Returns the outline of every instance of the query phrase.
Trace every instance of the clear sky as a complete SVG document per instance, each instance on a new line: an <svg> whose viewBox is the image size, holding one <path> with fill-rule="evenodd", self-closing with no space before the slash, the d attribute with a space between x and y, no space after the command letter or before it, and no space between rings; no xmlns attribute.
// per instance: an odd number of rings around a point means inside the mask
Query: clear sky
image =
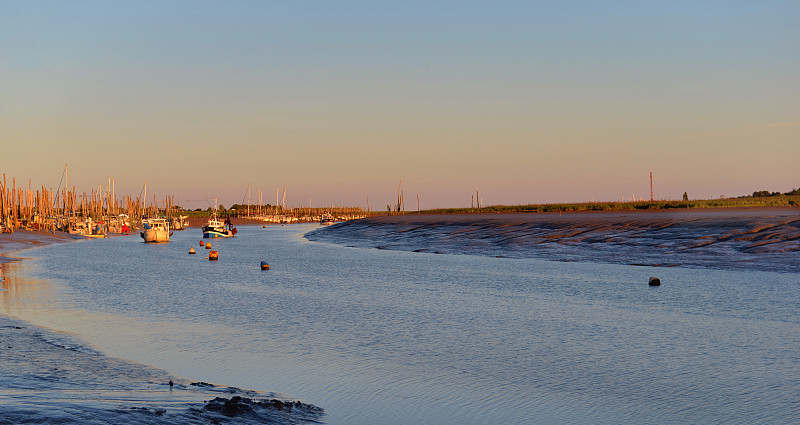
<svg viewBox="0 0 800 425"><path fill-rule="evenodd" d="M407 209L438 207L467 206L477 190L486 205L649 198L649 171L654 173L656 198L673 199L742 195L758 190L787 191L800 186L800 11L799 1L301 1L0 1L0 171L32 185L56 188L67 163L71 185L85 192L114 176L118 193L138 195L147 180L149 196L173 194L189 207L204 207L216 195L224 205L242 202L249 183L253 204L261 187L265 202L275 202L275 187L288 187L287 205L356 205L382 209L392 202L402 179Z"/></svg>

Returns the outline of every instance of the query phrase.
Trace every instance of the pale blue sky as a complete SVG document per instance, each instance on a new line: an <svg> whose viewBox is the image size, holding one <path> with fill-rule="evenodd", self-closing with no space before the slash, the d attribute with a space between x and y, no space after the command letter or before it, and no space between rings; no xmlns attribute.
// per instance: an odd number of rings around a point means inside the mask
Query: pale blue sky
<svg viewBox="0 0 800 425"><path fill-rule="evenodd" d="M47 187L56 187L65 163L70 164L70 182L87 191L115 176L118 191L138 194L144 181L157 195L174 194L190 206L205 206L205 199L220 195L222 204L240 203L248 183L273 203L275 188L288 186L287 202L296 206L340 204L381 207L392 201L401 178L407 200L419 195L422 207L466 206L477 189L488 205L649 197L648 174L654 171L657 198L704 197L744 194L763 189L784 191L800 186L800 53L800 1L601 2L445 2L203 1L0 1L0 172Z"/></svg>

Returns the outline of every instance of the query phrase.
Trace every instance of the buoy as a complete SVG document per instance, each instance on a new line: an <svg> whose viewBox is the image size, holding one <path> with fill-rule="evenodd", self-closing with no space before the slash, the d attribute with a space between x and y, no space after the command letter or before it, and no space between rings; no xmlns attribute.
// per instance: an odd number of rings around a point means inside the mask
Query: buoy
<svg viewBox="0 0 800 425"><path fill-rule="evenodd" d="M261 264L261 269L264 270L269 270L270 268L269 264L264 261L262 261Z"/></svg>
<svg viewBox="0 0 800 425"><path fill-rule="evenodd" d="M191 247L189 253L190 254L195 254L196 252L194 248L195 247Z"/></svg>
<svg viewBox="0 0 800 425"><path fill-rule="evenodd" d="M218 252L214 250L210 251L208 258L211 262L212 261L218 260Z"/></svg>
<svg viewBox="0 0 800 425"><path fill-rule="evenodd" d="M660 286L661 284L660 279L656 277L652 277L652 275L649 279L649 286Z"/></svg>
<svg viewBox="0 0 800 425"><path fill-rule="evenodd" d="M206 245L205 243L205 248L207 249L211 249L211 245L212 244L208 243Z"/></svg>
<svg viewBox="0 0 800 425"><path fill-rule="evenodd" d="M204 246L205 242L204 241L200 241L200 246Z"/></svg>

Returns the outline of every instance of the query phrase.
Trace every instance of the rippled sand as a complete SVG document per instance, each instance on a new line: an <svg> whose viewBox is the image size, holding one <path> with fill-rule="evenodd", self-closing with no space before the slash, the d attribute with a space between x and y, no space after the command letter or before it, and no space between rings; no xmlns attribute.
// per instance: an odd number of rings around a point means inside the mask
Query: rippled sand
<svg viewBox="0 0 800 425"><path fill-rule="evenodd" d="M554 214L508 214L420 215L385 216L343 223L310 233L307 237L311 240L329 241L350 246L425 252L498 256L517 258L541 258L560 261L587 261L650 266L678 266L794 272L800 272L797 255L800 250L800 210L796 208L757 208L753 209L714 209L662 211L598 212Z"/></svg>

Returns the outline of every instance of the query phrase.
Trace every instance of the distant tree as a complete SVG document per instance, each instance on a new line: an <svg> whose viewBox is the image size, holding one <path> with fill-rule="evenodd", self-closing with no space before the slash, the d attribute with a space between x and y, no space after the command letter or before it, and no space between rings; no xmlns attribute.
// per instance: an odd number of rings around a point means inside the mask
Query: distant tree
<svg viewBox="0 0 800 425"><path fill-rule="evenodd" d="M753 197L767 197L771 196L771 193L768 191L765 190L761 191L757 191L753 193Z"/></svg>
<svg viewBox="0 0 800 425"><path fill-rule="evenodd" d="M796 189L794 189L791 191L786 193L785 195L794 196L800 196L800 188Z"/></svg>
<svg viewBox="0 0 800 425"><path fill-rule="evenodd" d="M687 192L684 192L683 197L683 201L687 201L689 200Z"/></svg>

